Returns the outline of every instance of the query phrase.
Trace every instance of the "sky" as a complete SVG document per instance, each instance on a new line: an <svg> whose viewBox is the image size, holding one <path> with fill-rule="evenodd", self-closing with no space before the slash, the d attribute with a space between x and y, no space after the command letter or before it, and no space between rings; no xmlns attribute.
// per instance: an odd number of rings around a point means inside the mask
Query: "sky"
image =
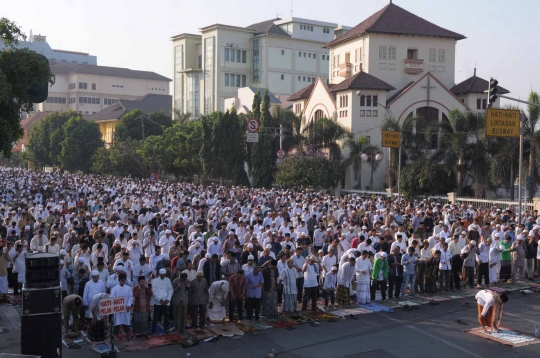
<svg viewBox="0 0 540 358"><path fill-rule="evenodd" d="M18 23L26 34L31 33L45 35L52 48L75 51L87 52L98 57L98 65L153 71L172 79L173 54L170 37L182 33L198 33L201 27L216 23L245 27L251 24L276 17L287 18L291 16L354 26L388 4L389 0L355 0L335 2L324 0L153 0L95 0L91 1L73 0L0 0L0 15ZM509 90L512 97L526 99L531 89L540 91L540 45L536 43L540 28L540 0L534 0L419 0L394 0L395 4L439 26L465 35L467 39L456 42L456 84L471 76L476 63L477 75L485 79L493 77L499 81L499 85ZM511 103L505 100L503 104Z"/></svg>

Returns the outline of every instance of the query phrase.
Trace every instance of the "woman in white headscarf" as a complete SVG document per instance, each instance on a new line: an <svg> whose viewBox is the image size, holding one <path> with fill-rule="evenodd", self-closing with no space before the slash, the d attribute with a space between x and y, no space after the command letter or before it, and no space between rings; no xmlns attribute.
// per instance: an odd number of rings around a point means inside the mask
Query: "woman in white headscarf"
<svg viewBox="0 0 540 358"><path fill-rule="evenodd" d="M229 290L229 283L225 280L219 280L221 281L216 281L210 286L209 291L209 301L207 313L208 317L211 321L217 321L224 320L226 316L225 305L225 301L227 297Z"/></svg>

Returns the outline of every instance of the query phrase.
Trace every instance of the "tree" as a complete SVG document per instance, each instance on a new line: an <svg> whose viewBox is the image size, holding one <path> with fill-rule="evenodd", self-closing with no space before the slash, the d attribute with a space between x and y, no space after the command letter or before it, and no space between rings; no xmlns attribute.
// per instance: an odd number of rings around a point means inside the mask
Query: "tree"
<svg viewBox="0 0 540 358"><path fill-rule="evenodd" d="M161 135L164 129L172 126L172 121L171 117L162 111L158 111L146 114L145 114L139 109L135 109L123 115L115 127L114 136L114 141L124 141L129 138L139 140L143 140L143 123L144 125L144 138L156 135Z"/></svg>
<svg viewBox="0 0 540 358"><path fill-rule="evenodd" d="M298 186L313 188L331 188L336 186L340 179L342 169L339 164L324 157L308 155L300 153L285 158L283 162L278 165L275 178L278 185L288 188Z"/></svg>
<svg viewBox="0 0 540 358"><path fill-rule="evenodd" d="M189 112L183 112L179 109L178 108L174 108L173 111L173 122L178 123L185 123L191 120L192 118L192 114Z"/></svg>
<svg viewBox="0 0 540 358"><path fill-rule="evenodd" d="M290 110L281 108L280 106L276 106L272 115L276 123L283 126L283 132L284 136L282 140L283 144L283 148L282 149L286 152L296 147L303 145L304 139L302 135L301 128L301 117L296 115Z"/></svg>
<svg viewBox="0 0 540 358"><path fill-rule="evenodd" d="M346 168L352 166L354 174L354 179L356 182L355 188L361 189L361 169L362 159L361 157L369 143L368 139L364 136L359 136L356 140L352 137L347 138L344 143L344 148L347 148L349 152L347 158L343 163Z"/></svg>
<svg viewBox="0 0 540 358"><path fill-rule="evenodd" d="M302 133L304 136L304 140L309 149L308 152L314 153L318 151L322 151L326 153L330 160L338 161L341 160L341 149L340 142L351 136L351 132L336 121L332 119L322 117L312 121L304 127Z"/></svg>
<svg viewBox="0 0 540 358"><path fill-rule="evenodd" d="M35 124L31 129L29 135L29 140L26 153L28 160L32 162L39 168L46 166L60 166L59 160L62 150L62 143L65 137L64 125L73 117L82 119L81 115L74 111L64 111L62 112L53 112L49 114L41 121Z"/></svg>
<svg viewBox="0 0 540 358"><path fill-rule="evenodd" d="M394 184L397 183L398 174L399 170L399 166L400 160L403 166L402 155L400 158L400 152L399 148L389 148L389 164L386 170L386 179L388 188L394 188ZM399 121L391 117L386 117L386 118L381 127L381 131L392 131L401 133L401 128L399 124Z"/></svg>
<svg viewBox="0 0 540 358"><path fill-rule="evenodd" d="M410 198L413 198L418 196L439 194L443 195L455 189L455 173L448 170L443 165L439 164L436 158L420 157L402 168L401 179L401 189L404 195Z"/></svg>
<svg viewBox="0 0 540 358"><path fill-rule="evenodd" d="M535 105L527 105L528 114L525 118L523 125L524 129L524 135L530 144L529 158L528 175L530 177L531 187L528 194L528 198L531 198L535 196L536 187L535 168L535 157L540 151L540 133L536 128L540 118L540 108ZM538 93L532 90L529 95L528 102L534 103L540 105L540 97Z"/></svg>
<svg viewBox="0 0 540 358"><path fill-rule="evenodd" d="M370 168L370 190L373 190L373 173L377 170L379 165L380 165L380 161L378 161L374 158L379 154L382 154L382 149L377 145L367 145L364 149L362 154L366 154L368 156L368 160L364 161Z"/></svg>
<svg viewBox="0 0 540 358"><path fill-rule="evenodd" d="M259 142L253 143L251 153L251 162L252 186L260 188L262 187L267 188L271 187L273 181L272 174L273 169L276 158L276 154L274 148L274 138L267 135L259 135ZM259 120L261 129L275 126L269 110L270 108L270 99L268 89L266 89L261 106ZM256 108L257 95L256 95L253 102L253 107L252 111L255 116L256 112Z"/></svg>
<svg viewBox="0 0 540 358"><path fill-rule="evenodd" d="M73 116L68 121L63 127L65 137L61 143L62 149L59 159L61 169L73 172L74 171L90 172L92 165L91 159L99 148L104 146L98 124L79 117Z"/></svg>
<svg viewBox="0 0 540 358"><path fill-rule="evenodd" d="M6 157L10 157L13 144L23 137L23 130L20 124L20 112L29 112L33 110L33 104L28 97L27 90L36 82L45 81L54 85L54 76L51 72L49 67L36 52L25 49L14 48L19 39L27 39L17 24L5 18L0 18L0 37L6 46L4 50L0 52L0 150Z"/></svg>
<svg viewBox="0 0 540 358"><path fill-rule="evenodd" d="M104 175L127 176L131 176L141 178L147 178L147 171L146 162L140 154L140 149L142 145L142 142L134 139L128 139L122 142L115 142L108 148L101 147L96 152L92 158L92 172Z"/></svg>

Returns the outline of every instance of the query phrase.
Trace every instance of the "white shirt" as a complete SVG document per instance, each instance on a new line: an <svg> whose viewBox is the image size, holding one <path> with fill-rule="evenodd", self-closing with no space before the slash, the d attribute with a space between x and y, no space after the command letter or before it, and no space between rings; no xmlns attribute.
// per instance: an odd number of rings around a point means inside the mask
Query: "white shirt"
<svg viewBox="0 0 540 358"><path fill-rule="evenodd" d="M316 287L318 286L317 277L318 272L319 274L319 269L318 265L314 264L312 265L307 262L303 265L306 269L304 272L304 287L310 288L312 287Z"/></svg>
<svg viewBox="0 0 540 358"><path fill-rule="evenodd" d="M322 266L324 271L327 272L331 271L332 266L336 265L337 263L337 258L334 254L331 258L329 255L325 255L322 260L321 265Z"/></svg>
<svg viewBox="0 0 540 358"><path fill-rule="evenodd" d="M483 306L483 309L481 315L484 317L489 309L494 303L494 298L490 291L485 290L481 290L476 294L475 298L476 298L479 305Z"/></svg>
<svg viewBox="0 0 540 358"><path fill-rule="evenodd" d="M290 257L293 261L294 265L299 266L297 267L302 268L306 260L305 259L301 254L298 258L297 254ZM301 271L297 271L297 278L299 278L303 277L303 272Z"/></svg>
<svg viewBox="0 0 540 358"><path fill-rule="evenodd" d="M152 280L152 290L153 294L152 299L152 305L161 305L160 300L169 300L166 306L169 306L172 295L173 294L173 290L170 279L166 277L162 279L158 277Z"/></svg>
<svg viewBox="0 0 540 358"><path fill-rule="evenodd" d="M355 273L355 267L350 266L350 262L347 262L342 265L340 265L337 283L346 287L350 287L352 281Z"/></svg>
<svg viewBox="0 0 540 358"><path fill-rule="evenodd" d="M359 256L356 260L355 269L357 280L357 282L365 282L369 283L370 281L370 273L372 269L372 265L368 257L364 259L360 257ZM363 274L362 271L366 271Z"/></svg>
<svg viewBox="0 0 540 358"><path fill-rule="evenodd" d="M444 270L451 270L451 255L449 250L443 251L445 250L441 250L441 254L440 258L439 269Z"/></svg>

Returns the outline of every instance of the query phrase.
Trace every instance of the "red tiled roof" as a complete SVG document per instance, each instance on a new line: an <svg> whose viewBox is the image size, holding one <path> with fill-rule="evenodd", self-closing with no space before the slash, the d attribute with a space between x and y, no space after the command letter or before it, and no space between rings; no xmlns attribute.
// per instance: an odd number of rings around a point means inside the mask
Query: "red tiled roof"
<svg viewBox="0 0 540 358"><path fill-rule="evenodd" d="M365 72L358 72L358 73L346 79L340 83L334 86L330 90L332 92L351 89L361 89L380 90L384 90L388 91L396 89L387 83Z"/></svg>
<svg viewBox="0 0 540 358"><path fill-rule="evenodd" d="M364 34L369 33L428 36L451 38L458 40L464 39L465 36L443 28L436 25L392 3L386 6L341 36L334 40L324 46L326 48L330 48Z"/></svg>
<svg viewBox="0 0 540 358"><path fill-rule="evenodd" d="M415 83L416 82L412 81L405 86L401 89L399 90L390 97L387 99L387 103L390 103L402 93Z"/></svg>
<svg viewBox="0 0 540 358"><path fill-rule="evenodd" d="M22 128L26 130L30 130L33 125L38 122L44 119L51 112L38 112L28 117L20 122Z"/></svg>
<svg viewBox="0 0 540 358"><path fill-rule="evenodd" d="M450 89L451 92L455 94L476 93L483 93L488 90L489 86L489 82L475 75L473 76L458 84L457 84ZM510 93L508 90L502 87L498 86L498 93L503 94Z"/></svg>
<svg viewBox="0 0 540 358"><path fill-rule="evenodd" d="M315 83L311 83L311 84L301 89L287 98L287 101L292 101L309 98L315 86Z"/></svg>

